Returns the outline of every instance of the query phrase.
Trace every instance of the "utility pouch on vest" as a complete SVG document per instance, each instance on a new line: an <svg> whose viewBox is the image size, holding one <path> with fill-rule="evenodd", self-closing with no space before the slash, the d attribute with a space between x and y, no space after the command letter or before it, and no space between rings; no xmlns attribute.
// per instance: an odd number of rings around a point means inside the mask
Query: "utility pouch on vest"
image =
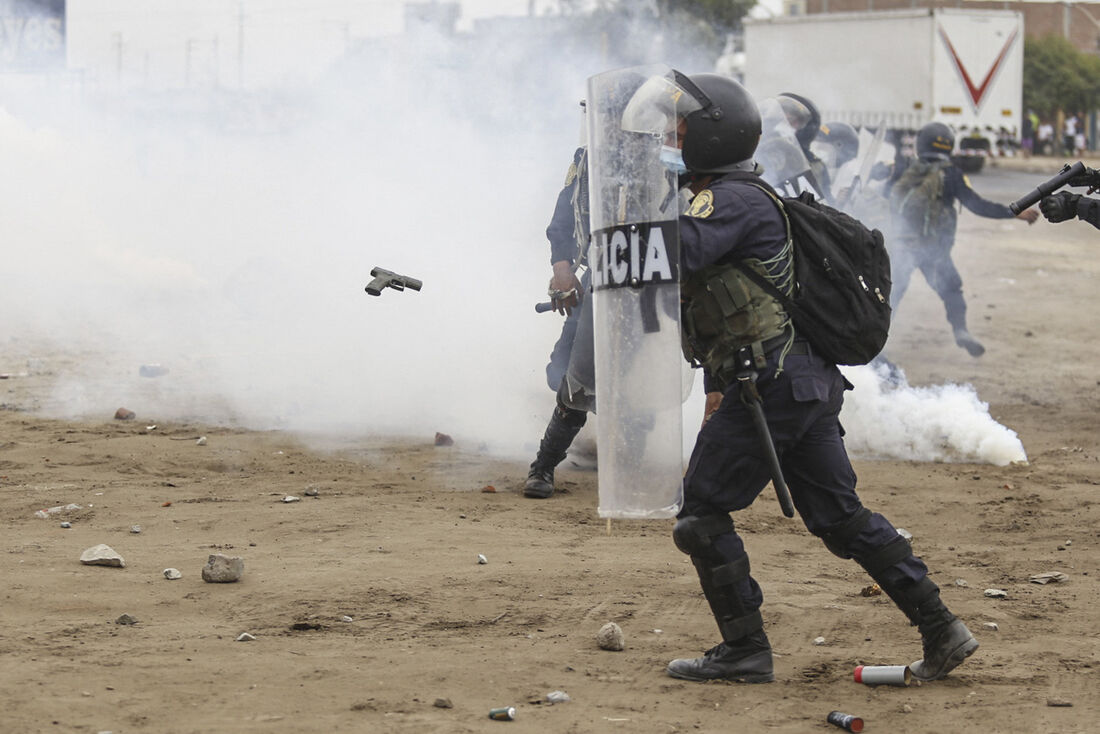
<svg viewBox="0 0 1100 734"><path fill-rule="evenodd" d="M714 377L721 377L728 385L736 371L736 352L743 347L751 347L755 368L761 369L767 365L763 342L782 335L789 323L789 317L778 300L733 264L711 265L692 274L682 286L682 345L685 357L693 364L705 366ZM745 265L764 278L770 277L760 260L744 260Z"/></svg>

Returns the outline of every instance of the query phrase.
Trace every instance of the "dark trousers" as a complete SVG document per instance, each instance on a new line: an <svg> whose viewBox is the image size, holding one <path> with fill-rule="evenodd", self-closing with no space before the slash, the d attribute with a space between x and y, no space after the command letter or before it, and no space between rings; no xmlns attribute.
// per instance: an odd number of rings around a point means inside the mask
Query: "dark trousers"
<svg viewBox="0 0 1100 734"><path fill-rule="evenodd" d="M580 309L574 309L570 315L564 321L561 333L552 350L546 369L547 383L551 390L557 392L568 369L571 355L580 319Z"/></svg>
<svg viewBox="0 0 1100 734"><path fill-rule="evenodd" d="M796 510L810 533L824 537L850 520L863 506L855 490L856 476L844 447L839 416L847 383L837 368L812 355L789 355L783 372L777 378L767 372L758 383L769 427ZM750 414L741 401L737 384L727 389L719 410L710 418L699 433L684 480L684 505L680 517L719 515L749 507L772 479L763 449ZM881 514L874 513L859 533L844 543L844 555L862 561L897 538L896 529ZM927 566L912 554L887 569L878 580L904 587L919 581L927 576ZM738 561L746 554L742 538L734 531L713 538L714 549L727 564ZM737 592L749 613L760 608L763 593L752 576L738 583Z"/></svg>
<svg viewBox="0 0 1100 734"><path fill-rule="evenodd" d="M947 319L953 329L966 329L966 315L967 307L962 290L962 279L952 259L953 237L933 238L929 240L922 240L899 237L892 240L889 250L891 261L891 308L896 313L914 270L919 269L932 289L937 293L944 305Z"/></svg>

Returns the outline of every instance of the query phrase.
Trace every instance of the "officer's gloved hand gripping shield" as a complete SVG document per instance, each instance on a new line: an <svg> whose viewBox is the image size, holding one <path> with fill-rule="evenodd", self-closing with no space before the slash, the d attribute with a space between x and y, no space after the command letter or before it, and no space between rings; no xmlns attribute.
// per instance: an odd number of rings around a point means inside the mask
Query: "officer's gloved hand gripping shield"
<svg viewBox="0 0 1100 734"><path fill-rule="evenodd" d="M679 74L665 67L642 67L607 72L588 79L588 118L591 236L589 257L594 295L594 344L598 426L599 516L610 518L660 518L676 516L682 502L682 359L680 345L679 241L678 232L679 201L676 168L678 119L701 106L674 81Z"/></svg>

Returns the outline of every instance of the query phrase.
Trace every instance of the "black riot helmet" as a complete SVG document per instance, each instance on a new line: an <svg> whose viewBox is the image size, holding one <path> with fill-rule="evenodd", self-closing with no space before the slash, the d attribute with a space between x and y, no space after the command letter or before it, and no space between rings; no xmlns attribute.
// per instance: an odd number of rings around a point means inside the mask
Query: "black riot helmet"
<svg viewBox="0 0 1100 734"><path fill-rule="evenodd" d="M784 105L784 110L788 112L788 120L794 129L796 138L804 151L809 151L809 146L817 136L822 122L820 113L814 103L806 97L792 93L780 93L778 97L782 105L784 97L801 105L801 109L793 105Z"/></svg>
<svg viewBox="0 0 1100 734"><path fill-rule="evenodd" d="M826 144L832 146L836 152L836 160L835 165L838 167L857 157L859 152L859 138L857 132L851 125L841 122L830 122L821 124L817 144Z"/></svg>
<svg viewBox="0 0 1100 734"><path fill-rule="evenodd" d="M916 141L916 151L919 158L935 158L948 161L954 148L955 138L953 131L945 124L940 122L933 122L922 127L918 133Z"/></svg>
<svg viewBox="0 0 1100 734"><path fill-rule="evenodd" d="M755 101L743 86L731 78L711 73L687 76L673 69L670 73L653 76L634 94L622 116L621 126L626 131L662 136L671 144L678 136L684 164L689 171L695 173L723 173L739 169L752 170L752 158L762 134L761 116Z"/></svg>
<svg viewBox="0 0 1100 734"><path fill-rule="evenodd" d="M755 101L745 88L734 79L713 73L703 73L690 76L691 85L697 90L685 89L697 99L699 91L709 101L709 105L700 98L701 109L688 113L685 118L686 126L682 148L684 164L693 173L721 173L733 170L752 158L762 134L761 117Z"/></svg>

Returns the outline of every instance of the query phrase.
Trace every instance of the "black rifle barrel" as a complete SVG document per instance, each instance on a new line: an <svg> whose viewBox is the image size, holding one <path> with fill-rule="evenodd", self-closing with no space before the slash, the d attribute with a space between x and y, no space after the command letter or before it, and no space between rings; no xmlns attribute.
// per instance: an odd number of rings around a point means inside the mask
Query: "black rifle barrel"
<svg viewBox="0 0 1100 734"><path fill-rule="evenodd" d="M1036 204L1043 198L1053 193L1067 184L1071 179L1085 174L1087 169L1082 162L1078 161L1072 165L1067 164L1057 175L1042 183L1029 193L1008 205L1013 214L1018 214Z"/></svg>

